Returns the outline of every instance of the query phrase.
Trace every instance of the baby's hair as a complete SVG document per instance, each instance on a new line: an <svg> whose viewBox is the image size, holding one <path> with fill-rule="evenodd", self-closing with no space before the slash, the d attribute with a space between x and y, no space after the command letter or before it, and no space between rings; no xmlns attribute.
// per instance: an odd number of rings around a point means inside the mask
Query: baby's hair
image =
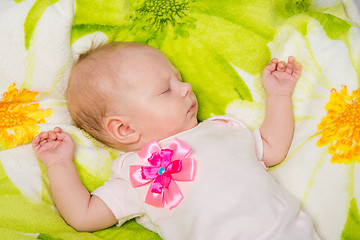
<svg viewBox="0 0 360 240"><path fill-rule="evenodd" d="M114 146L113 139L109 137L105 128L104 120L106 116L107 104L111 100L107 93L101 89L107 84L106 80L115 78L106 66L106 64L102 64L102 58L107 56L106 54L126 44L124 43L118 43L96 44L93 43L90 49L79 56L78 60L74 65L71 72L67 92L68 106L70 114L74 121L76 126L84 130L98 140L110 146Z"/></svg>
<svg viewBox="0 0 360 240"><path fill-rule="evenodd" d="M98 140L112 147L116 147L118 143L108 133L105 124L106 114L114 114L109 110L113 110L112 106L114 102L112 91L121 77L116 72L117 66L113 66L113 57L118 57L122 54L121 49L128 48L136 49L149 46L140 43L130 42L115 42L104 44L92 44L91 48L80 56L78 60L74 65L70 74L67 92L68 105L69 111L76 125L84 130Z"/></svg>
<svg viewBox="0 0 360 240"><path fill-rule="evenodd" d="M102 42L98 43L95 43L95 41L92 41L90 48L86 51L80 54L78 58L77 63L82 61L82 60L87 58L87 57L91 55L95 52L100 48L106 44L107 43Z"/></svg>

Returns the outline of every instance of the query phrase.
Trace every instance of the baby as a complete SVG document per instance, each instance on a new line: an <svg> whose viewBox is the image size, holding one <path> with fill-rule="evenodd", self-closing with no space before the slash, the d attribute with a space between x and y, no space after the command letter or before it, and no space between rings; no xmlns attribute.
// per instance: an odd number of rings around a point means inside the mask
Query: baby
<svg viewBox="0 0 360 240"><path fill-rule="evenodd" d="M68 92L69 111L77 124L99 140L115 148L128 152L113 162L110 180L90 194L81 183L73 161L74 143L69 134L56 127L53 131L43 132L33 139L33 148L38 157L46 164L53 197L57 208L69 225L80 231L93 231L106 228L115 224L121 225L129 219L136 218L137 222L167 239L319 239L308 216L300 209L298 201L271 178L264 167L279 164L286 156L292 140L294 128L291 95L301 72L301 66L290 56L287 63L274 59L264 68L262 79L267 96L265 118L259 130L251 132L240 122L227 116L213 117L199 124L197 120L198 104L190 84L182 81L180 73L159 50L139 43L110 43L98 48L80 59L73 67L69 81Z"/></svg>

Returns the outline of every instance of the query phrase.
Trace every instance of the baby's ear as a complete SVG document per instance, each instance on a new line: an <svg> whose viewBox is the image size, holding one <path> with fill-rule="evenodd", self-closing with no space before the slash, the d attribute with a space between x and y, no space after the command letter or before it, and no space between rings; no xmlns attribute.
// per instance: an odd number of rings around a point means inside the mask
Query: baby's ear
<svg viewBox="0 0 360 240"><path fill-rule="evenodd" d="M129 121L127 117L121 116L111 116L105 119L105 126L107 131L114 139L120 143L125 144L130 144L138 142L140 136L139 132L132 128Z"/></svg>

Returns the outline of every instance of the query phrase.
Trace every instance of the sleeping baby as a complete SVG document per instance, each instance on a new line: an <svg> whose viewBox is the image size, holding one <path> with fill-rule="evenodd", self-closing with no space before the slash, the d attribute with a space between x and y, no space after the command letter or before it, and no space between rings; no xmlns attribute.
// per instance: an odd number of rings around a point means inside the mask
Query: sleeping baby
<svg viewBox="0 0 360 240"><path fill-rule="evenodd" d="M110 180L90 194L82 184L73 161L75 145L69 134L56 127L53 131L43 132L33 139L33 148L38 157L46 164L53 198L57 208L68 224L79 231L96 231L116 224L120 225L134 217L138 223L157 233L164 239L282 239L291 240L318 239L311 220L300 208L299 202L269 175L266 168L280 163L286 156L292 140L294 127L291 94L301 73L301 66L290 56L287 63L274 59L263 69L262 80L267 96L265 118L260 128L252 132L240 122L228 116L216 116L198 124L197 119L198 102L190 84L182 81L180 73L159 50L142 43L109 43L83 55L72 69L68 87L68 105L70 113L77 125L105 144L128 153L118 157L112 164Z"/></svg>

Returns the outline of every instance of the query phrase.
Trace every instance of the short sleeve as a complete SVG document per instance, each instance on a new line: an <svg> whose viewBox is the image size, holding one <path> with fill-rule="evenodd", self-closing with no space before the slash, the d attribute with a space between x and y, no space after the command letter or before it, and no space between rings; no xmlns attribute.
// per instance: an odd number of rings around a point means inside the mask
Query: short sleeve
<svg viewBox="0 0 360 240"><path fill-rule="evenodd" d="M118 226L122 225L125 222L130 219L144 215L144 211L139 199L136 193L133 189L129 182L125 180L118 177L116 173L112 173L112 178L103 184L105 185L98 188L90 194L96 196L100 198L109 208L112 212L118 221ZM111 168L114 170L114 167Z"/></svg>
<svg viewBox="0 0 360 240"><path fill-rule="evenodd" d="M262 161L263 157L263 143L260 131L260 129L255 129L257 130L253 131L253 135L255 140L255 146L256 156L259 161Z"/></svg>

